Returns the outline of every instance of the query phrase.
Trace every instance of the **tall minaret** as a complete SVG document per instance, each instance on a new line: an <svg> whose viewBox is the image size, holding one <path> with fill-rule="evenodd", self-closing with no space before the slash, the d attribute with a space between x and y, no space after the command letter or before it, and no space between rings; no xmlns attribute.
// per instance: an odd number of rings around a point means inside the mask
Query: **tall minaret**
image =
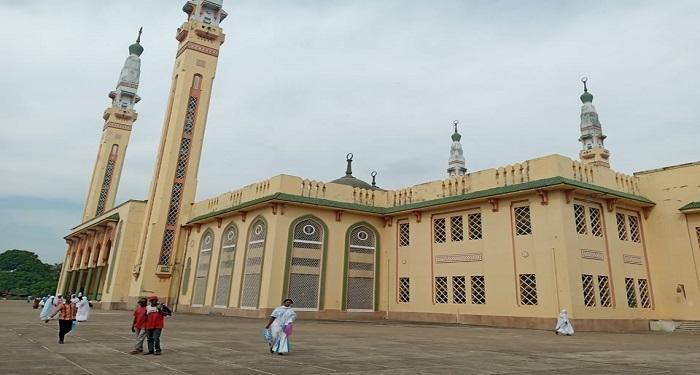
<svg viewBox="0 0 700 375"><path fill-rule="evenodd" d="M448 163L448 167L447 172L450 177L457 176L461 176L465 174L467 170L465 166L465 159L463 154L463 150L460 141L462 136L458 133L457 126L460 121L456 120L453 122L454 126L454 132L451 137L453 141L450 150L450 157Z"/></svg>
<svg viewBox="0 0 700 375"><path fill-rule="evenodd" d="M100 215L113 207L118 187L126 150L129 140L132 126L137 118L137 114L132 107L141 99L137 94L140 74L140 56L144 50L140 43L141 31L140 29L136 42L129 47L129 54L122 69L115 89L109 93L112 103L103 113L104 124L101 140L88 192L83 215L83 222Z"/></svg>
<svg viewBox="0 0 700 375"><path fill-rule="evenodd" d="M581 80L584 86L584 93L579 97L582 102L580 127L581 135L579 140L582 144L582 149L580 152L580 158L583 163L599 166L609 167L609 151L604 148L604 139L607 137L603 134L596 109L592 103L594 96L587 91L587 77L583 77Z"/></svg>
<svg viewBox="0 0 700 375"><path fill-rule="evenodd" d="M138 278L141 290L148 290L166 297L174 293L169 288L171 283L166 280L172 276L171 269L179 249L181 225L187 217L196 192L198 170L213 81L215 76L220 47L223 43L225 36L219 25L228 14L222 9L222 0L190 0L182 7L188 18L177 31L176 36L179 46L176 54L171 87L155 168L145 212L143 228L139 244L139 252L133 272Z"/></svg>

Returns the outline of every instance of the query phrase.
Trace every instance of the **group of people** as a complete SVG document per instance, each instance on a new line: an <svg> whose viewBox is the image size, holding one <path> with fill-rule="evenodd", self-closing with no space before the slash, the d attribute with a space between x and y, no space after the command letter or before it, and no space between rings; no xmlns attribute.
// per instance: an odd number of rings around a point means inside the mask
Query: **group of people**
<svg viewBox="0 0 700 375"><path fill-rule="evenodd" d="M160 304L158 296L151 295L147 298L140 298L133 313L133 318L131 330L136 336L136 342L134 348L130 353L133 354L156 355L160 355L162 351L160 343L161 334L164 327L164 317L172 314L171 310L164 304ZM147 341L147 351L144 353L144 341Z"/></svg>
<svg viewBox="0 0 700 375"><path fill-rule="evenodd" d="M87 297L82 295L82 293L72 294L70 298L64 298L62 294L57 294L55 297L50 295L43 298L39 305L43 304L39 317L41 320L47 323L56 316L58 315L59 331L58 335L59 339L59 344L63 344L66 335L77 327L78 323L87 321L90 313L91 305Z"/></svg>

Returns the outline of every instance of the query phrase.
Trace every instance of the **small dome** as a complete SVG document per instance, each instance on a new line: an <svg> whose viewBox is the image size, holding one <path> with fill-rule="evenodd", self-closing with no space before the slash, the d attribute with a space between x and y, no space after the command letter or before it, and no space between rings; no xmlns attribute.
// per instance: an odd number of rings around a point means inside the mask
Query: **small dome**
<svg viewBox="0 0 700 375"><path fill-rule="evenodd" d="M372 190L382 190L375 185L373 185L352 176L352 168L353 154L349 152L346 157L347 165L346 172L344 176L334 180L330 182L358 188ZM373 177L377 175L374 173Z"/></svg>
<svg viewBox="0 0 700 375"><path fill-rule="evenodd" d="M594 96L587 91L586 91L580 96L580 101L581 99L582 103L588 103L592 102Z"/></svg>
<svg viewBox="0 0 700 375"><path fill-rule="evenodd" d="M455 128L455 132L452 134L451 139L455 142L459 142L461 140L461 136L457 131Z"/></svg>
<svg viewBox="0 0 700 375"><path fill-rule="evenodd" d="M129 46L129 54L139 56L143 53L144 49L140 44L140 39L142 32L142 28L139 29L139 30L137 39L135 43Z"/></svg>

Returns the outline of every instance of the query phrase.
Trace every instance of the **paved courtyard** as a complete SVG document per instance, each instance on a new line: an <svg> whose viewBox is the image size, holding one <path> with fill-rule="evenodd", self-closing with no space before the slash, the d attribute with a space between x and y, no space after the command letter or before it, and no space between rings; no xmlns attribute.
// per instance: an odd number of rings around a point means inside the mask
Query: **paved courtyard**
<svg viewBox="0 0 700 375"><path fill-rule="evenodd" d="M57 344L57 322L44 323L39 321L37 312L25 302L0 300L0 374L134 374L152 371L162 374L403 374L700 374L700 335L690 334L643 333L627 334L599 333L579 333L572 337L558 337L551 332L517 329L503 329L467 326L427 325L396 322L348 322L300 321L295 326L292 351L288 356L270 355L261 336L263 320L180 314L168 318L162 339L164 354L159 357L128 354L133 341L130 330L131 316L127 311L93 312L91 319L68 336L64 345Z"/></svg>

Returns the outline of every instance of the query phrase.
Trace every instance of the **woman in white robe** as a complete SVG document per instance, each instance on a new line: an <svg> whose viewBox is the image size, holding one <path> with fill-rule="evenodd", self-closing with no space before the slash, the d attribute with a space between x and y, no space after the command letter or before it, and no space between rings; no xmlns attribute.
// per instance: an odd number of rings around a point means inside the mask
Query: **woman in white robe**
<svg viewBox="0 0 700 375"><path fill-rule="evenodd" d="M285 299L282 306L278 307L272 313L266 328L271 330L272 340L270 344L270 352L281 355L289 352L290 348L289 338L286 332L291 332L291 326L296 318L296 314L291 306L294 302L290 299Z"/></svg>
<svg viewBox="0 0 700 375"><path fill-rule="evenodd" d="M82 322L87 320L90 312L89 300L84 295L81 300L76 304L77 306L76 320L79 322Z"/></svg>
<svg viewBox="0 0 700 375"><path fill-rule="evenodd" d="M561 310L555 329L555 334L559 335L559 334L563 335L570 336L574 334L574 329L569 320L567 310Z"/></svg>
<svg viewBox="0 0 700 375"><path fill-rule="evenodd" d="M45 321L50 319L49 318L54 310L54 303L55 297L50 295L46 300L41 311L39 316L41 321Z"/></svg>

